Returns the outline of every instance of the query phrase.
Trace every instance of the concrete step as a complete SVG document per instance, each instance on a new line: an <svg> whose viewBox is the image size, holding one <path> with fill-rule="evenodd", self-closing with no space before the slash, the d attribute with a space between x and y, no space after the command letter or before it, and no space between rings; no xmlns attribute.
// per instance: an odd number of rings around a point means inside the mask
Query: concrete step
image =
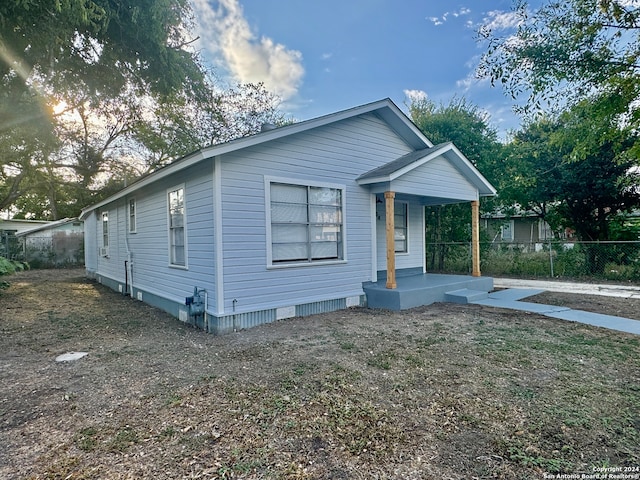
<svg viewBox="0 0 640 480"><path fill-rule="evenodd" d="M472 302L485 299L489 296L488 292L480 290L464 289L460 289L445 293L445 301L453 303L464 304L472 303Z"/></svg>

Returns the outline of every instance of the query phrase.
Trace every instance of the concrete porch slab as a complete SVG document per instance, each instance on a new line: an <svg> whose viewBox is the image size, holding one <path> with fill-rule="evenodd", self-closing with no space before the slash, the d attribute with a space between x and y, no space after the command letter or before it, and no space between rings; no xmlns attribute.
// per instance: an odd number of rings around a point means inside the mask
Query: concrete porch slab
<svg viewBox="0 0 640 480"><path fill-rule="evenodd" d="M373 282L364 282L363 289L367 298L367 306L371 308L381 308L393 310L403 310L438 302L445 302L447 292L465 289L488 292L493 289L493 279L489 277L476 277L460 275L432 274L422 274L400 277L396 279L397 289L386 289L385 281Z"/></svg>

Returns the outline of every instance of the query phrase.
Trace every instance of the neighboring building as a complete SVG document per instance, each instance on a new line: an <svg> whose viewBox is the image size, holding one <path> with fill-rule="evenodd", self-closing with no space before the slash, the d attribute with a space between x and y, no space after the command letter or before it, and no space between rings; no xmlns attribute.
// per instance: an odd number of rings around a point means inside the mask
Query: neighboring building
<svg viewBox="0 0 640 480"><path fill-rule="evenodd" d="M46 267L68 265L82 265L84 260L84 233L83 222L78 219L65 218L61 220L50 222L21 231L15 235L21 244L23 257L22 259L28 262L33 266Z"/></svg>
<svg viewBox="0 0 640 480"><path fill-rule="evenodd" d="M525 212L523 213L518 213L508 216L502 213L483 214L482 219L482 224L492 243L507 243L520 245L537 250L541 249L543 244L555 239L572 240L573 234L569 228L560 234L554 233L549 224L537 214L532 212Z"/></svg>
<svg viewBox="0 0 640 480"><path fill-rule="evenodd" d="M16 236L17 233L50 223L49 221L41 220L11 219L4 220L0 218L0 256L14 260L15 259L21 259L23 250Z"/></svg>
<svg viewBox="0 0 640 480"><path fill-rule="evenodd" d="M533 214L518 214L507 216L503 214L486 214L482 216L483 226L493 242L524 243L535 243L547 240L553 238L553 233L547 223L537 215Z"/></svg>
<svg viewBox="0 0 640 480"><path fill-rule="evenodd" d="M50 221L42 220L11 219L5 220L0 219L0 233L9 233L14 234L50 223Z"/></svg>
<svg viewBox="0 0 640 480"><path fill-rule="evenodd" d="M184 321L200 312L193 304L204 303L203 328L219 333L281 319L366 304L365 287L383 277L425 272L425 205L471 202L476 212L479 196L495 195L495 190L452 143L434 146L391 100L387 99L322 117L278 128L266 129L261 133L197 151L141 179L96 205L84 209L80 218L85 221L85 262L87 275L119 291L163 309ZM387 273L387 257L396 263Z"/></svg>

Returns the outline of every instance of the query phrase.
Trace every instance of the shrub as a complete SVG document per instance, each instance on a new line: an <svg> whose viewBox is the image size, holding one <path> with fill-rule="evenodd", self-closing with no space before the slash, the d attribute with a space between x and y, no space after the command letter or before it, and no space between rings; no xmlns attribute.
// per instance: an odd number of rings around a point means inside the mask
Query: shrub
<svg viewBox="0 0 640 480"><path fill-rule="evenodd" d="M27 269L29 265L24 262L12 261L0 256L0 277L13 274L17 271L21 271ZM0 279L0 289L5 289L9 287L9 283Z"/></svg>

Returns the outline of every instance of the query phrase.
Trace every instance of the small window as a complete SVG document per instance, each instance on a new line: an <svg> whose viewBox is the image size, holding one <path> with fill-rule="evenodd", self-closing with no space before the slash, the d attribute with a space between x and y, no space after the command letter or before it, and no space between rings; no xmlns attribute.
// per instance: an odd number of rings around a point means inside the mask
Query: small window
<svg viewBox="0 0 640 480"><path fill-rule="evenodd" d="M129 202L129 232L131 233L135 233L136 231L136 203L135 199L130 199Z"/></svg>
<svg viewBox="0 0 640 480"><path fill-rule="evenodd" d="M395 253L408 253L408 204L396 201L394 203L394 223L395 229L394 233Z"/></svg>
<svg viewBox="0 0 640 480"><path fill-rule="evenodd" d="M109 247L109 218L108 212L102 212L102 245L105 249Z"/></svg>
<svg viewBox="0 0 640 480"><path fill-rule="evenodd" d="M343 244L343 188L289 184L273 182L269 184L270 192L270 206L271 236L270 243L272 264L307 263L344 259Z"/></svg>
<svg viewBox="0 0 640 480"><path fill-rule="evenodd" d="M185 244L186 246L184 188L180 187L168 192L169 235L169 248L170 264L178 266L186 266Z"/></svg>
<svg viewBox="0 0 640 480"><path fill-rule="evenodd" d="M505 223L501 226L501 237L503 241L513 241L514 239L514 221L512 220Z"/></svg>
<svg viewBox="0 0 640 480"><path fill-rule="evenodd" d="M102 245L99 250L100 256L108 258L109 256L109 216L108 212L102 212Z"/></svg>

